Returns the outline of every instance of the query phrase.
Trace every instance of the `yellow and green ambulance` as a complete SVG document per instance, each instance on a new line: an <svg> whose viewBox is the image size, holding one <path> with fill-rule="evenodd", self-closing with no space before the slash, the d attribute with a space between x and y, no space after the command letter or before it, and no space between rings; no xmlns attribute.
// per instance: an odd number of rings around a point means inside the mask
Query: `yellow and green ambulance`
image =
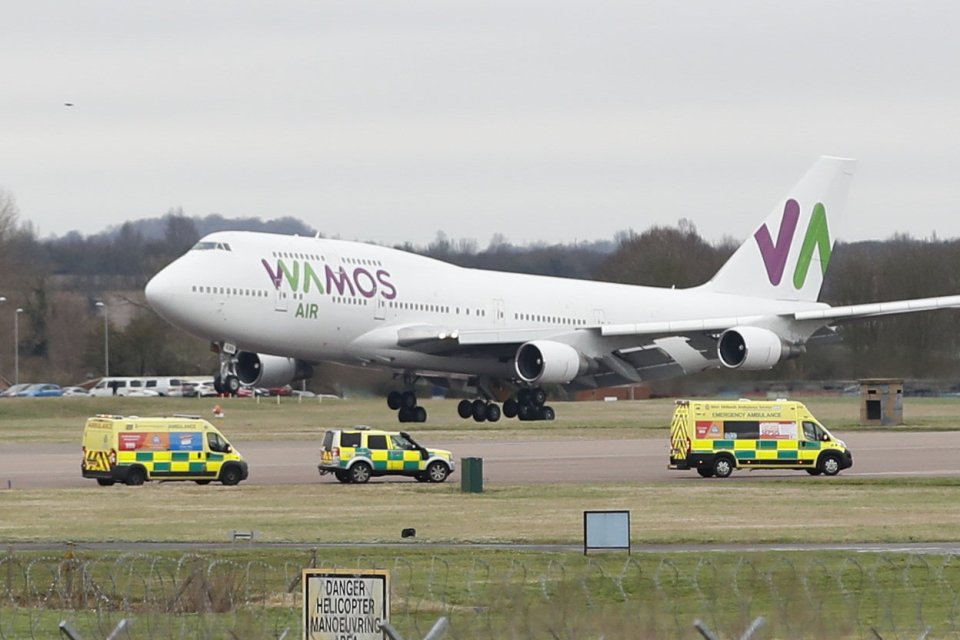
<svg viewBox="0 0 960 640"><path fill-rule="evenodd" d="M833 436L800 402L784 400L768 401L739 400L735 401L696 401L678 400L671 425L671 447L669 468L681 470L695 469L702 477L727 477L737 468L806 470L808 474L832 476L853 465L852 454L843 441Z"/></svg>
<svg viewBox="0 0 960 640"><path fill-rule="evenodd" d="M119 482L131 485L140 485L149 480L191 480L203 485L217 480L226 485L235 485L248 477L248 467L241 455L212 424L198 416L149 417L98 415L88 419L83 432L82 476L86 478L94 478L101 486L109 486Z"/></svg>

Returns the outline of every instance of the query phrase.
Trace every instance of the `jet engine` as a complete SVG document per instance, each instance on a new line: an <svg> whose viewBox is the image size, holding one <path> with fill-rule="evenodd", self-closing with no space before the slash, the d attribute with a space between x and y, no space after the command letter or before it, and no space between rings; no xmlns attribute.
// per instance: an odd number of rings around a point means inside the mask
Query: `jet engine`
<svg viewBox="0 0 960 640"><path fill-rule="evenodd" d="M250 352L238 352L236 359L236 373L238 378L244 385L262 387L277 387L285 385L295 380L306 378L312 376L312 368L308 363L287 357L261 354Z"/></svg>
<svg viewBox="0 0 960 640"><path fill-rule="evenodd" d="M770 369L782 359L797 356L803 351L802 346L793 346L786 343L774 332L764 328L747 326L728 329L721 334L718 343L718 355L724 367L747 370L761 370Z"/></svg>
<svg viewBox="0 0 960 640"><path fill-rule="evenodd" d="M567 383L587 371L588 363L582 354L571 346L563 343L545 340L535 340L524 344L519 347L515 356L515 370L519 378L527 383L558 384Z"/></svg>

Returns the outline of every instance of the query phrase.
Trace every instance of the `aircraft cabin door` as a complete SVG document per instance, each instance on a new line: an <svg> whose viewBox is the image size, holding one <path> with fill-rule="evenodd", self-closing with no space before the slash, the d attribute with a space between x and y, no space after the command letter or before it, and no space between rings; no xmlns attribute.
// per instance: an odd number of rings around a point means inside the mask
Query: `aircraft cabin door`
<svg viewBox="0 0 960 640"><path fill-rule="evenodd" d="M275 306L275 311L280 311L284 312L288 311L288 294L279 287L276 289Z"/></svg>
<svg viewBox="0 0 960 640"><path fill-rule="evenodd" d="M506 320L505 315L504 302L502 299L493 299L494 326L499 327L504 327Z"/></svg>
<svg viewBox="0 0 960 640"><path fill-rule="evenodd" d="M602 325L606 324L606 318L605 313L603 309L594 309L594 318L597 325Z"/></svg>
<svg viewBox="0 0 960 640"><path fill-rule="evenodd" d="M375 300L374 317L375 320L384 320L386 315L386 301L382 297L378 295Z"/></svg>

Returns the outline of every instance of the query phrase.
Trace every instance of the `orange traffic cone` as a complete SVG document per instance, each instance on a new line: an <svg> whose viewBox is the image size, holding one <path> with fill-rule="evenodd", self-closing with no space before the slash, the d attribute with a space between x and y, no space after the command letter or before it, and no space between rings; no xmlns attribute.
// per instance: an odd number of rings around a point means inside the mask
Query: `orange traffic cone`
<svg viewBox="0 0 960 640"><path fill-rule="evenodd" d="M224 416L223 410L219 404L217 404L214 408L213 413L214 417L219 418L223 418Z"/></svg>

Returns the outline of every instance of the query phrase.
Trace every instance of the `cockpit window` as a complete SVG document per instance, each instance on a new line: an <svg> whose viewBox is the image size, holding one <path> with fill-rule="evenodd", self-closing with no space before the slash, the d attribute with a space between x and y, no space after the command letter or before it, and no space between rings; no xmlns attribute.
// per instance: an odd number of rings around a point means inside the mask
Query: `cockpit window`
<svg viewBox="0 0 960 640"><path fill-rule="evenodd" d="M205 251L206 250L218 250L231 251L230 243L206 241L200 241L193 246L191 250Z"/></svg>

